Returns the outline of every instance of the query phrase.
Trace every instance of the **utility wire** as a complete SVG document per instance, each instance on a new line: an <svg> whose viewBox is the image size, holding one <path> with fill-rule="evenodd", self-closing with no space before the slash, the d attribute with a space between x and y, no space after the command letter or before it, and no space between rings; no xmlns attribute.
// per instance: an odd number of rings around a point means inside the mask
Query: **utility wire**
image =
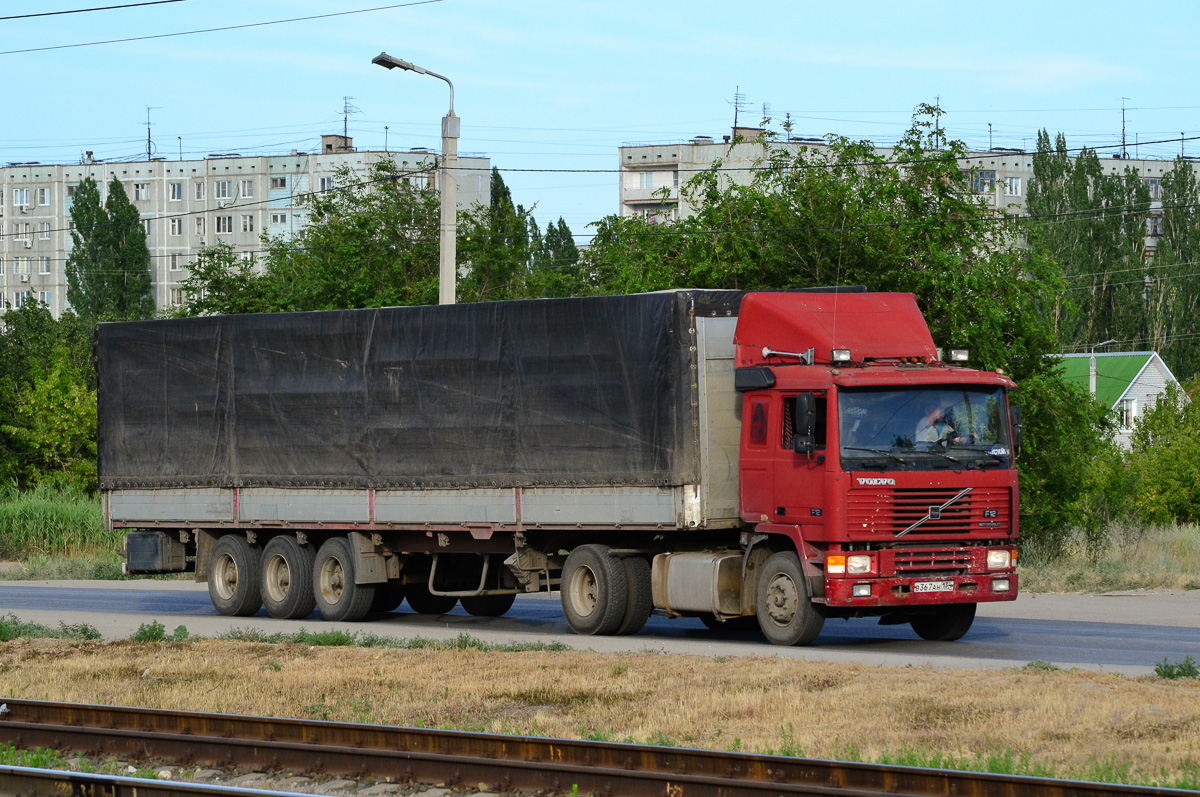
<svg viewBox="0 0 1200 797"><path fill-rule="evenodd" d="M184 0L153 0L149 1L110 6L36 13L0 17L0 21L6 21L42 17L64 15L138 7L158 5L186 1Z"/></svg>
<svg viewBox="0 0 1200 797"><path fill-rule="evenodd" d="M294 18L186 31L126 38L4 51L0 51L0 55L20 54L121 43L159 39L180 36L235 30L336 17L444 2L444 0L415 0L411 2L377 7Z"/></svg>

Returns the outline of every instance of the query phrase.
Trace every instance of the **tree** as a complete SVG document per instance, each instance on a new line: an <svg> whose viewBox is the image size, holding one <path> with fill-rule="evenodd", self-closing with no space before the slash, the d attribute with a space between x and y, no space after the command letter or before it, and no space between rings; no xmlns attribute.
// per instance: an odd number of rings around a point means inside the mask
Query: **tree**
<svg viewBox="0 0 1200 797"><path fill-rule="evenodd" d="M72 250L66 265L68 301L78 314L89 321L143 319L154 315L149 250L146 243L146 235L137 210L129 200L120 181L114 177L108 188L108 197L101 206L99 187L93 178L87 177L78 186L71 208L72 232Z"/></svg>
<svg viewBox="0 0 1200 797"><path fill-rule="evenodd" d="M1192 336L1196 319L1200 314L1200 217L1200 188L1191 162L1177 157L1172 168L1162 176L1161 234L1157 240L1155 257L1148 265L1143 279L1150 319L1148 348L1159 351L1177 376L1188 383L1200 375L1200 347Z"/></svg>
<svg viewBox="0 0 1200 797"><path fill-rule="evenodd" d="M522 205L514 204L510 191L497 168L492 167L489 206L477 206L463 216L460 250L467 273L459 283L458 294L464 301L483 301L526 297L534 242L537 236L537 226L530 213Z"/></svg>
<svg viewBox="0 0 1200 797"><path fill-rule="evenodd" d="M529 283L529 295L540 297L561 297L577 295L586 292L587 286L580 264L580 254L570 229L561 216L557 222L549 224L544 235L534 237L533 258ZM536 224L531 218L531 229L536 233Z"/></svg>

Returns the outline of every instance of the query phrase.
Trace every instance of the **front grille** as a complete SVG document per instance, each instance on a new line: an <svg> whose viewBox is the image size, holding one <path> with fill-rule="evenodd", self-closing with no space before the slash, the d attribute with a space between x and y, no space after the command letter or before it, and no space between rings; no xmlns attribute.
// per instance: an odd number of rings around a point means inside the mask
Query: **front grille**
<svg viewBox="0 0 1200 797"><path fill-rule="evenodd" d="M881 575L907 575L923 573L969 572L971 563L971 549L957 549L913 550L891 550L882 552Z"/></svg>
<svg viewBox="0 0 1200 797"><path fill-rule="evenodd" d="M928 515L931 507L940 507L960 492L961 488L910 488L881 486L855 488L849 491L847 513L848 532L856 538L896 535ZM910 531L908 535L959 534L985 532L999 536L1007 535L1011 528L1011 491L1004 487L978 487L941 511L939 519L930 519Z"/></svg>

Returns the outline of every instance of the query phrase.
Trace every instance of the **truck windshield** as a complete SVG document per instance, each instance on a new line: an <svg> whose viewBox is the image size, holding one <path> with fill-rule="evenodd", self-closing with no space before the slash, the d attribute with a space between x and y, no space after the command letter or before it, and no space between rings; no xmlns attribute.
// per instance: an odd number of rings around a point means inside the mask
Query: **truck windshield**
<svg viewBox="0 0 1200 797"><path fill-rule="evenodd" d="M877 470L1012 467L1012 455L1006 416L1005 389L991 386L956 386L950 387L891 389L842 389L838 395L839 436L843 466L846 470L862 469Z"/></svg>

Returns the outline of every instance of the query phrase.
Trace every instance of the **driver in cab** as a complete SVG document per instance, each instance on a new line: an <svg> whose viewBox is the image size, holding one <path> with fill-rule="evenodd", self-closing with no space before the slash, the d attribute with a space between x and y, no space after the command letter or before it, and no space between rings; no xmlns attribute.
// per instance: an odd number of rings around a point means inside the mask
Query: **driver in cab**
<svg viewBox="0 0 1200 797"><path fill-rule="evenodd" d="M955 444L970 442L974 435L964 436L958 434L952 410L952 404L941 402L931 402L926 406L925 411L917 425L915 436L915 440L918 445L925 443L925 447L944 443Z"/></svg>

